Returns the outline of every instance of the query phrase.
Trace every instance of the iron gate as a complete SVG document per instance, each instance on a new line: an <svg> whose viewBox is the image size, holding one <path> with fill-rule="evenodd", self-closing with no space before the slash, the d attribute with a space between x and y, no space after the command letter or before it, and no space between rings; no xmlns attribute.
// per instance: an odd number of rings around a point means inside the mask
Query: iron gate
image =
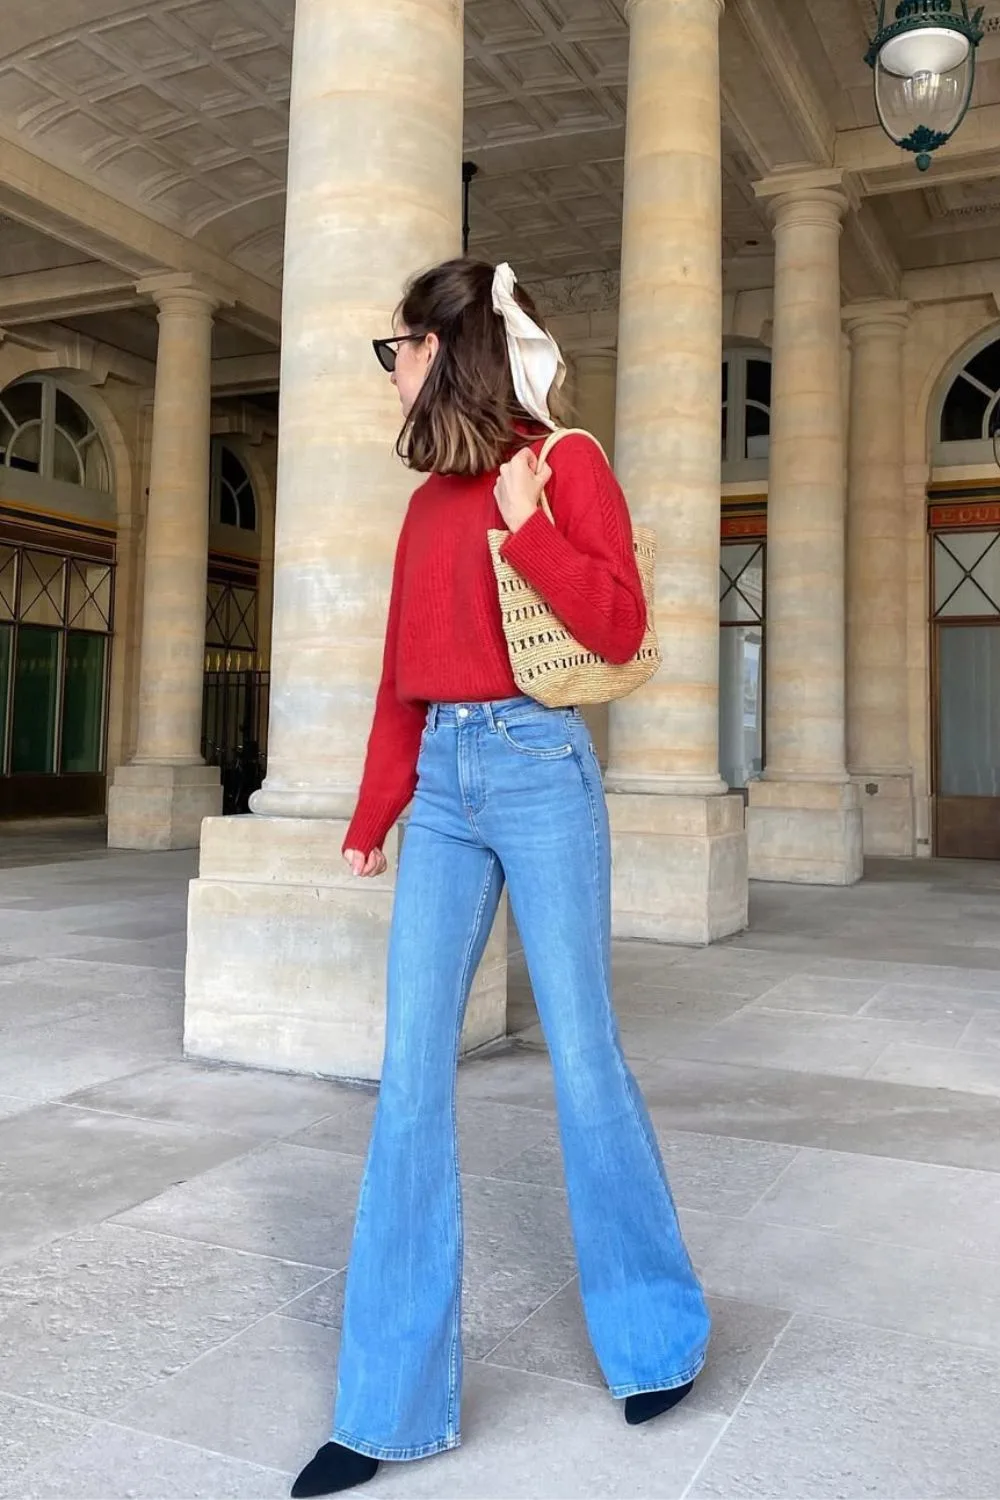
<svg viewBox="0 0 1000 1500"><path fill-rule="evenodd" d="M220 767L224 798L224 814L244 814L249 812L249 798L262 784L266 771L267 724L270 673L251 670L234 671L218 670L204 673L203 702L202 752L206 763Z"/></svg>

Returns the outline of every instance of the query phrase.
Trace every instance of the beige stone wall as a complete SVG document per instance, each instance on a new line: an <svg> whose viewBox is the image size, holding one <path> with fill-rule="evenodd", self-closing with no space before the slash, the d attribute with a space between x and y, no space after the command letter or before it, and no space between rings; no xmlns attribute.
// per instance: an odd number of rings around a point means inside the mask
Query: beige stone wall
<svg viewBox="0 0 1000 1500"><path fill-rule="evenodd" d="M907 661L910 752L913 765L917 855L928 856L932 851L931 755L932 720L929 611L929 547L927 529L927 485L931 472L936 419L943 383L956 354L975 336L998 321L994 298L981 295L958 300L914 307L904 349L904 375L907 583ZM954 275L958 287L960 267Z"/></svg>

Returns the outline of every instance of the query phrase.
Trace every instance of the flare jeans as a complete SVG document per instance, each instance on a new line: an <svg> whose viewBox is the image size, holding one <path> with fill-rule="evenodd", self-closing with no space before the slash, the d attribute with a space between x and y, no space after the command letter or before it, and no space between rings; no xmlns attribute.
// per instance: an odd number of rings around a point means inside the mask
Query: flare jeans
<svg viewBox="0 0 1000 1500"><path fill-rule="evenodd" d="M613 1397L687 1384L703 1365L710 1326L705 1300L685 1248L656 1138L640 1092L622 1054L612 1003L610 964L610 836L600 768L584 721L576 710L552 710L520 697L498 702L430 706L420 752L417 789L402 847L389 949L386 1048L376 1117L360 1194L346 1293L333 1440L376 1459L412 1460L458 1446L462 1367L461 1332L462 1222L455 1105L457 1056L467 998L506 882L551 1060L569 1204L587 1330Z"/></svg>

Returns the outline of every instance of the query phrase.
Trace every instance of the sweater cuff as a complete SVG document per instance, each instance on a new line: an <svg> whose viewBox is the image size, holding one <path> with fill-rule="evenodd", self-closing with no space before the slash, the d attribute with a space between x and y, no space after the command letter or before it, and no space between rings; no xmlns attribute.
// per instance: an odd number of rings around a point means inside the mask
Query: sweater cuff
<svg viewBox="0 0 1000 1500"><path fill-rule="evenodd" d="M564 579L567 551L574 557L573 548L540 509L515 532L510 534L501 549L501 556L544 596L546 581Z"/></svg>
<svg viewBox="0 0 1000 1500"><path fill-rule="evenodd" d="M409 799L400 806L398 798L391 801L373 801L366 799L359 803L349 827L342 846L342 853L349 849L358 851L366 857L376 848L383 849L386 838L408 804Z"/></svg>

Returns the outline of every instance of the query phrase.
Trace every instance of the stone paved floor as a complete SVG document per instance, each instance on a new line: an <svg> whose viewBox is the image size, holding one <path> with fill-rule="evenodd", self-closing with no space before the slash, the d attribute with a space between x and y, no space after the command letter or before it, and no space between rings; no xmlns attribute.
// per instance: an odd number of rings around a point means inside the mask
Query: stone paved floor
<svg viewBox="0 0 1000 1500"><path fill-rule="evenodd" d="M633 1431L601 1388L581 1323L559 1173L548 1071L523 975L513 977L519 1042L461 1069L468 1230L465 1446L456 1455L386 1470L366 1494L451 1500L702 1500L746 1496L804 1500L994 1500L1000 1482L1000 867L878 865L855 891L757 888L750 934L705 953L622 945L616 956L622 1032L660 1131L693 1254L712 1297L717 1328L710 1365L689 1403L664 1421ZM0 1488L2 1500L263 1500L286 1495L291 1472L325 1435L353 1203L372 1106L371 1094L325 1082L185 1064L180 1055L185 886L194 856L107 854L86 828L0 832Z"/></svg>

